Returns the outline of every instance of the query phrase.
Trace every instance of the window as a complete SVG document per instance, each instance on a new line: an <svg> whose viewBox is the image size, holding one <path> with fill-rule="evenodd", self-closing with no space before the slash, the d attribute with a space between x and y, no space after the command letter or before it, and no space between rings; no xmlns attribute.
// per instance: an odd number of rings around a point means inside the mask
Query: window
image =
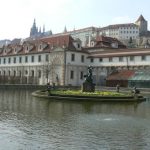
<svg viewBox="0 0 150 150"><path fill-rule="evenodd" d="M28 71L26 69L25 71L25 75L28 75Z"/></svg>
<svg viewBox="0 0 150 150"><path fill-rule="evenodd" d="M38 62L41 62L41 55L38 55Z"/></svg>
<svg viewBox="0 0 150 150"><path fill-rule="evenodd" d="M31 76L34 77L34 70L31 71Z"/></svg>
<svg viewBox="0 0 150 150"><path fill-rule="evenodd" d="M123 57L119 57L119 62L123 62Z"/></svg>
<svg viewBox="0 0 150 150"><path fill-rule="evenodd" d="M14 71L14 78L16 75L16 71Z"/></svg>
<svg viewBox="0 0 150 150"><path fill-rule="evenodd" d="M11 73L9 69L8 73L9 77Z"/></svg>
<svg viewBox="0 0 150 150"><path fill-rule="evenodd" d="M25 61L27 64L28 60L28 56L25 56Z"/></svg>
<svg viewBox="0 0 150 150"><path fill-rule="evenodd" d="M11 58L9 56L8 61L9 65L11 62Z"/></svg>
<svg viewBox="0 0 150 150"><path fill-rule="evenodd" d="M41 78L41 70L39 70L38 73L38 77Z"/></svg>
<svg viewBox="0 0 150 150"><path fill-rule="evenodd" d="M77 47L78 48L80 48L80 44L78 42Z"/></svg>
<svg viewBox="0 0 150 150"><path fill-rule="evenodd" d="M92 59L91 57L90 62L93 63L94 61L93 57Z"/></svg>
<svg viewBox="0 0 150 150"><path fill-rule="evenodd" d="M83 76L83 71L81 71L80 74L80 79L83 80L84 74Z"/></svg>
<svg viewBox="0 0 150 150"><path fill-rule="evenodd" d="M99 58L99 62L103 62L103 58Z"/></svg>
<svg viewBox="0 0 150 150"><path fill-rule="evenodd" d="M84 62L84 55L81 55L81 62Z"/></svg>
<svg viewBox="0 0 150 150"><path fill-rule="evenodd" d="M34 56L31 56L31 62L34 62Z"/></svg>
<svg viewBox="0 0 150 150"><path fill-rule="evenodd" d="M16 63L16 58L15 56L13 62Z"/></svg>
<svg viewBox="0 0 150 150"><path fill-rule="evenodd" d="M144 61L146 60L146 56L141 56L141 60Z"/></svg>
<svg viewBox="0 0 150 150"><path fill-rule="evenodd" d="M134 56L130 56L130 61L134 61Z"/></svg>
<svg viewBox="0 0 150 150"><path fill-rule="evenodd" d="M3 62L4 65L6 63L6 59L4 57Z"/></svg>
<svg viewBox="0 0 150 150"><path fill-rule="evenodd" d="M70 72L70 79L74 79L74 71L72 69Z"/></svg>
<svg viewBox="0 0 150 150"><path fill-rule="evenodd" d="M113 60L110 56L109 61L110 62L114 61Z"/></svg>
<svg viewBox="0 0 150 150"><path fill-rule="evenodd" d="M75 61L75 54L71 54L71 61Z"/></svg>
<svg viewBox="0 0 150 150"><path fill-rule="evenodd" d="M19 71L19 75L21 78L21 71Z"/></svg>
<svg viewBox="0 0 150 150"><path fill-rule="evenodd" d="M46 55L45 57L45 61L48 62L49 60L49 55Z"/></svg>
<svg viewBox="0 0 150 150"><path fill-rule="evenodd" d="M19 57L19 63L22 63L22 57Z"/></svg>
<svg viewBox="0 0 150 150"><path fill-rule="evenodd" d="M0 65L1 63L1 58L0 60Z"/></svg>

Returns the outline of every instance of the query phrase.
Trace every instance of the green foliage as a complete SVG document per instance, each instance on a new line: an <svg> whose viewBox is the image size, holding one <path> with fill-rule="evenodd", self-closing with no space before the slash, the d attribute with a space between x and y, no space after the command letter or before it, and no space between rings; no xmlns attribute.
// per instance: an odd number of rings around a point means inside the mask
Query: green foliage
<svg viewBox="0 0 150 150"><path fill-rule="evenodd" d="M115 96L113 97L118 96L130 96L127 94L121 93L109 91L102 91L88 92L83 92L80 90L51 90L51 94L62 95L70 95L85 96Z"/></svg>

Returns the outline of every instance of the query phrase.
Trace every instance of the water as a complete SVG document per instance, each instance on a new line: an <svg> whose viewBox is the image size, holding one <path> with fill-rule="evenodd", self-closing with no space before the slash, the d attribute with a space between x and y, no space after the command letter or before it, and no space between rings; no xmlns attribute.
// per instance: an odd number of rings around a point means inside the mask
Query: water
<svg viewBox="0 0 150 150"><path fill-rule="evenodd" d="M139 103L108 103L86 102L79 102L59 101L42 99L36 98L31 96L31 91L17 90L0 90L0 150L149 150L150 144L150 101Z"/></svg>

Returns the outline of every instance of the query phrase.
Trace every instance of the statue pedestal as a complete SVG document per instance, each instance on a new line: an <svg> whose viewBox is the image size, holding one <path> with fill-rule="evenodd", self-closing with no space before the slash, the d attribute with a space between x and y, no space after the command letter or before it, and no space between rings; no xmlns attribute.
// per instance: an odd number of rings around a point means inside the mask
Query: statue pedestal
<svg viewBox="0 0 150 150"><path fill-rule="evenodd" d="M95 84L87 82L85 82L83 83L81 88L82 92L95 92Z"/></svg>

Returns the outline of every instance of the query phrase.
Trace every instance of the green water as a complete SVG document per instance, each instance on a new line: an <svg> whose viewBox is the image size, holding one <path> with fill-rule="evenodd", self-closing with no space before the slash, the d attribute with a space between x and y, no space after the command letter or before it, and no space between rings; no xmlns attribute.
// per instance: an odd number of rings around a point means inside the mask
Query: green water
<svg viewBox="0 0 150 150"><path fill-rule="evenodd" d="M0 150L150 150L150 101L143 102L138 104L136 103L115 103L83 102L75 102L63 101L49 100L36 98L31 96L31 91L19 90L0 90Z"/></svg>

